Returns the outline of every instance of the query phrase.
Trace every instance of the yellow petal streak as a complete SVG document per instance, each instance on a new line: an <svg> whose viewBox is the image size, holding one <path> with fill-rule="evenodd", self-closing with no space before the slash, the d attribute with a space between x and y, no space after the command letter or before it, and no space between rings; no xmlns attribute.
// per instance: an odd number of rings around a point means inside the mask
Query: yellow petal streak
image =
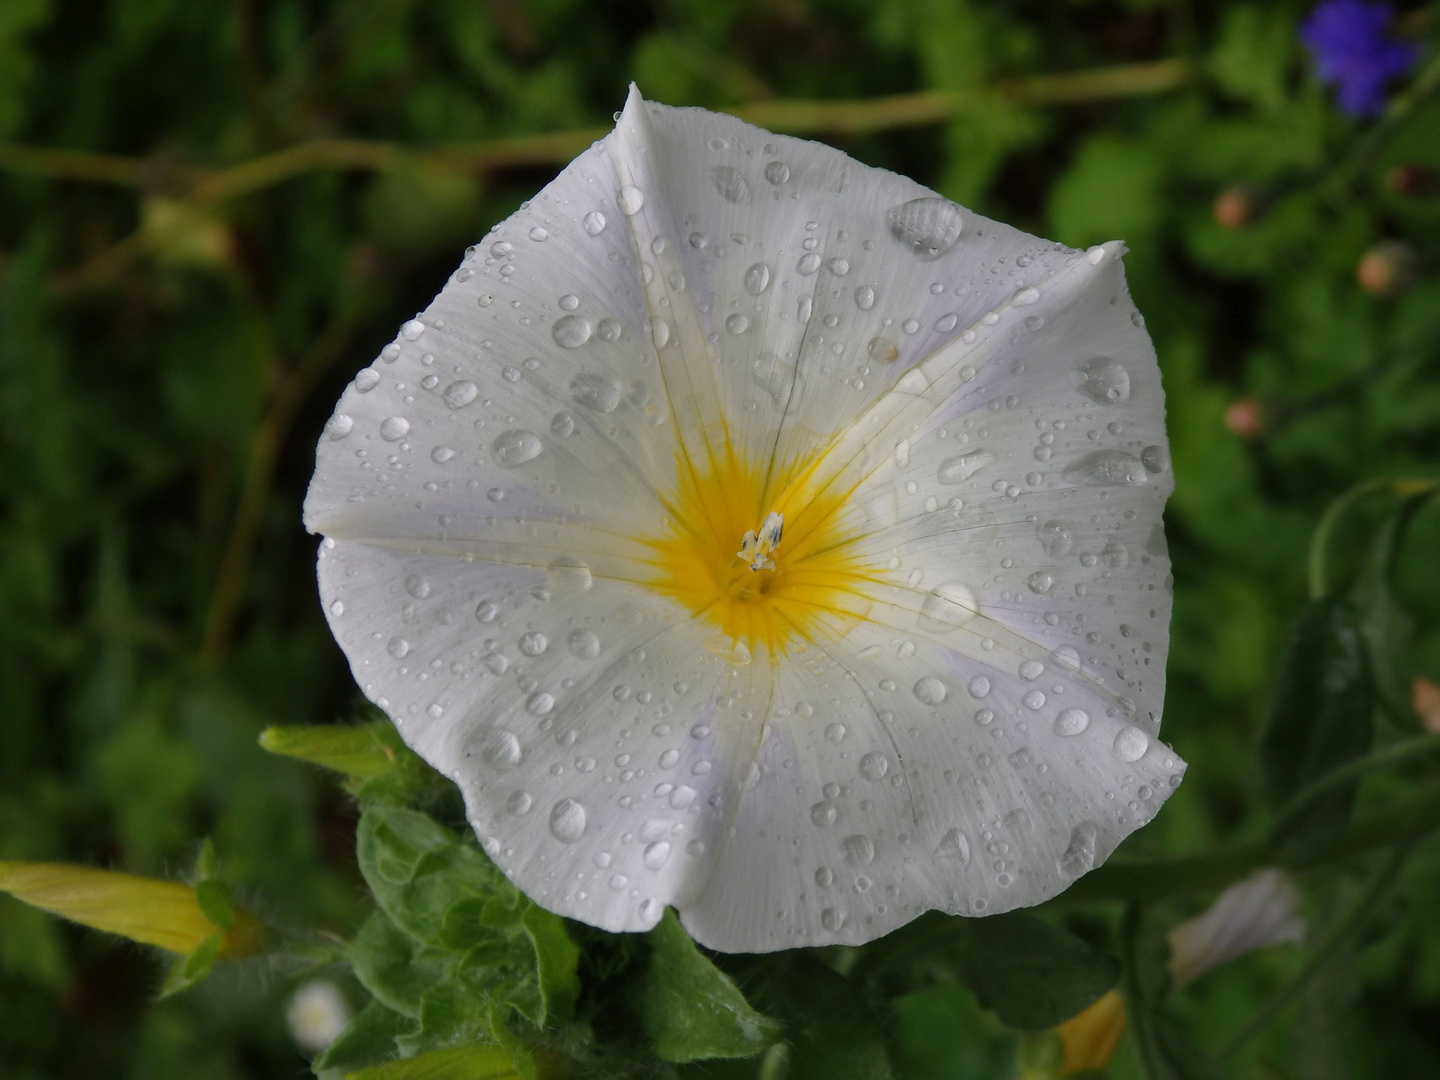
<svg viewBox="0 0 1440 1080"><path fill-rule="evenodd" d="M669 519L665 535L644 540L654 553L649 561L657 573L649 586L675 599L715 630L721 641L738 646L731 659L763 650L776 659L794 644L834 640L867 615L880 573L856 554L856 539L836 527L847 492L813 494L813 465L776 477L768 464L743 460L728 439L708 462L695 466L682 461L679 490L664 500ZM758 529L770 512L784 516L783 536L772 556L775 568L753 570L738 556L746 532Z"/></svg>

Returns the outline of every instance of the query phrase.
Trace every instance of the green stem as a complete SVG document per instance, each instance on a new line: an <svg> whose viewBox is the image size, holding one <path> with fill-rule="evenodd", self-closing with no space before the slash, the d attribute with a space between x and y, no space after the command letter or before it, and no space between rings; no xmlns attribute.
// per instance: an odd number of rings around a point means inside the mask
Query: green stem
<svg viewBox="0 0 1440 1080"><path fill-rule="evenodd" d="M1414 844L1404 843L1392 849L1361 894L1331 927L1299 973L1252 1016L1250 1020L1224 1044L1216 1056L1222 1061L1231 1058L1253 1038L1265 1029L1291 1003L1338 952L1357 937L1373 915L1379 902L1398 876Z"/></svg>
<svg viewBox="0 0 1440 1080"><path fill-rule="evenodd" d="M1427 734L1391 743L1332 770L1301 788L1278 814L1270 830L1272 836L1280 836L1298 819L1311 809L1314 802L1335 788L1354 781L1368 772L1402 762L1440 749L1440 736Z"/></svg>
<svg viewBox="0 0 1440 1080"><path fill-rule="evenodd" d="M1412 495L1435 489L1436 481L1420 479L1401 479L1382 477L1365 481L1349 489L1327 507L1315 529L1311 542L1308 561L1309 592L1312 600L1322 598L1328 590L1327 579L1328 556L1333 534L1339 522L1352 507L1372 495L1383 492L1403 496Z"/></svg>
<svg viewBox="0 0 1440 1080"><path fill-rule="evenodd" d="M1221 888L1272 862L1266 843L1253 842L1206 854L1185 857L1129 862L1110 862L1090 873L1065 892L1042 905L1047 908L1065 908L1090 903L1121 901L1153 902L1196 893L1211 892ZM1377 849L1416 842L1440 827L1440 784L1428 784L1418 792L1356 818L1342 836L1327 849L1323 858L1305 869L1309 871L1335 866Z"/></svg>

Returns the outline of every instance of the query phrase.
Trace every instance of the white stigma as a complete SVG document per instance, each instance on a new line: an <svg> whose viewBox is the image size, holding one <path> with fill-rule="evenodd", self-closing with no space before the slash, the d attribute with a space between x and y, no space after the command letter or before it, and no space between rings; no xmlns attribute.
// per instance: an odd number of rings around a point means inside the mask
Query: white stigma
<svg viewBox="0 0 1440 1080"><path fill-rule="evenodd" d="M736 555L753 571L776 568L771 556L778 548L783 531L784 519L782 514L771 511L765 518L758 531L754 530L747 531L742 538L742 548Z"/></svg>

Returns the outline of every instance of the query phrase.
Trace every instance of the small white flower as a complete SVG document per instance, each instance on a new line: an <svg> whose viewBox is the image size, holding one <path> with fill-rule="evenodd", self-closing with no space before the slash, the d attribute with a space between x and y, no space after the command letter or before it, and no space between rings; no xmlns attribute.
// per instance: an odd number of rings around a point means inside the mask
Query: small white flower
<svg viewBox="0 0 1440 1080"><path fill-rule="evenodd" d="M1190 983L1211 969L1235 959L1252 950L1286 942L1297 943L1303 939L1306 923L1295 913L1302 898L1291 878L1281 870L1263 869L1226 889L1207 911L1178 925L1169 932L1171 978L1176 987Z"/></svg>
<svg viewBox="0 0 1440 1080"><path fill-rule="evenodd" d="M305 1051L317 1053L328 1047L339 1035L351 1020L350 1009L336 986L327 980L312 980L300 985L286 1007L286 1021L294 1039Z"/></svg>
<svg viewBox="0 0 1440 1080"><path fill-rule="evenodd" d="M612 930L646 930L673 904L696 939L715 949L754 951L873 939L931 908L978 916L1036 903L1063 889L1156 812L1185 769L1158 737L1172 596L1160 513L1171 488L1155 352L1126 291L1118 242L1077 252L975 215L898 175L866 167L827 146L769 134L727 116L645 103L634 90L617 127L469 253L440 295L355 379L326 428L305 510L308 528L325 536L318 567L324 606L360 684L419 753L458 784L487 853L546 908Z"/></svg>

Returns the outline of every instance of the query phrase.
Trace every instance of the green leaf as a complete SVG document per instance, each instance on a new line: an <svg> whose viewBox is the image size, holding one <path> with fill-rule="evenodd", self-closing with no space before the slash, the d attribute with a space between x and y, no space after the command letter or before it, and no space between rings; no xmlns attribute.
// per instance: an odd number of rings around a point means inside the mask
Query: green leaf
<svg viewBox="0 0 1440 1080"><path fill-rule="evenodd" d="M1168 945L1160 929L1143 917L1138 906L1132 905L1126 912L1122 925L1123 995L1136 1061L1142 1080L1225 1080L1224 1074L1213 1060L1194 1046L1175 1024L1161 1012L1161 1003L1169 990Z"/></svg>
<svg viewBox="0 0 1440 1080"><path fill-rule="evenodd" d="M434 1051L413 1058L374 1066L346 1075L346 1080L511 1080L520 1076L509 1056L503 1048L491 1046L468 1046Z"/></svg>
<svg viewBox="0 0 1440 1080"><path fill-rule="evenodd" d="M351 779L347 786L364 801L408 802L439 776L405 745L392 725L386 720L358 726L328 725L271 726L260 734L260 746L271 753L296 759L340 773Z"/></svg>
<svg viewBox="0 0 1440 1080"><path fill-rule="evenodd" d="M492 1006L488 1016L490 1032L506 1053L515 1072L525 1080L537 1080L537 1070L535 1058L505 1022L502 1012L498 1006Z"/></svg>
<svg viewBox="0 0 1440 1080"><path fill-rule="evenodd" d="M1413 727L1415 719L1411 706L1408 673L1404 661L1415 630L1415 620L1396 598L1392 585L1395 564L1402 541L1416 513L1438 490L1432 487L1404 499L1399 506L1384 522L1370 544L1350 594L1360 613L1359 627L1366 645L1372 675L1379 700L1394 718L1407 727Z"/></svg>
<svg viewBox="0 0 1440 1080"><path fill-rule="evenodd" d="M788 1080L892 1080L894 1075L888 1059L881 1024L857 986L806 952L797 951L765 962L751 992L752 999L769 1014L783 1020L789 1061Z"/></svg>
<svg viewBox="0 0 1440 1080"><path fill-rule="evenodd" d="M440 939L448 911L459 901L475 897L516 895L516 890L479 852L462 844L456 836L422 813L395 806L377 804L364 811L357 832L357 856L360 867L380 907L406 932L423 941Z"/></svg>
<svg viewBox="0 0 1440 1080"><path fill-rule="evenodd" d="M313 1061L312 1066L316 1073L336 1069L346 1072L392 1059L397 1056L396 1039L414 1030L414 1021L384 1006L381 1002L371 1000L349 1023L334 1041Z"/></svg>
<svg viewBox="0 0 1440 1080"><path fill-rule="evenodd" d="M532 904L524 914L522 925L534 948L537 978L544 1009L541 1023L565 1024L571 1019L580 990L578 971L580 951L570 938L561 918Z"/></svg>
<svg viewBox="0 0 1440 1080"><path fill-rule="evenodd" d="M490 1002L455 979L435 985L424 993L420 1003L418 1029L397 1038L397 1045L404 1056L411 1057L436 1049L458 1045L493 1044L495 1040L489 1026Z"/></svg>
<svg viewBox="0 0 1440 1080"><path fill-rule="evenodd" d="M1025 912L1015 912L978 919L956 919L952 949L961 982L971 990L983 1007L993 1010L1004 1024L1023 1031L1039 1031L1056 1026L1083 1010L1114 986L1119 976L1119 963L1108 954L1094 948L1073 935Z"/></svg>
<svg viewBox="0 0 1440 1080"><path fill-rule="evenodd" d="M701 952L668 908L660 923L648 935L653 950L649 966L640 981L638 1011L645 1030L663 1060L678 1063L714 1058L748 1057L760 1053L779 1035L779 1026L750 1006L734 983Z"/></svg>
<svg viewBox="0 0 1440 1080"><path fill-rule="evenodd" d="M217 932L202 942L188 955L178 958L172 966L157 996L161 999L167 998L193 986L206 977L219 957L225 942L224 932Z"/></svg>
<svg viewBox="0 0 1440 1080"><path fill-rule="evenodd" d="M227 885L221 881L212 878L198 881L194 886L195 898L201 911L209 921L221 930L229 930L234 924L236 915L232 892Z"/></svg>
<svg viewBox="0 0 1440 1080"><path fill-rule="evenodd" d="M1374 692L1356 608L1347 598L1331 595L1312 602L1301 614L1282 653L1269 715L1258 746L1262 793L1272 807L1281 807L1310 781L1364 754L1370 745ZM1343 831L1349 819L1357 784L1345 784L1312 801L1305 815L1290 815L1284 829L1268 839L1280 861L1292 863L1311 860Z"/></svg>
<svg viewBox="0 0 1440 1080"><path fill-rule="evenodd" d="M456 959L450 954L422 945L401 930L382 912L374 912L362 927L351 945L350 959L357 978L372 995L390 1009L412 1018L420 1018L423 998L428 991L452 976Z"/></svg>

